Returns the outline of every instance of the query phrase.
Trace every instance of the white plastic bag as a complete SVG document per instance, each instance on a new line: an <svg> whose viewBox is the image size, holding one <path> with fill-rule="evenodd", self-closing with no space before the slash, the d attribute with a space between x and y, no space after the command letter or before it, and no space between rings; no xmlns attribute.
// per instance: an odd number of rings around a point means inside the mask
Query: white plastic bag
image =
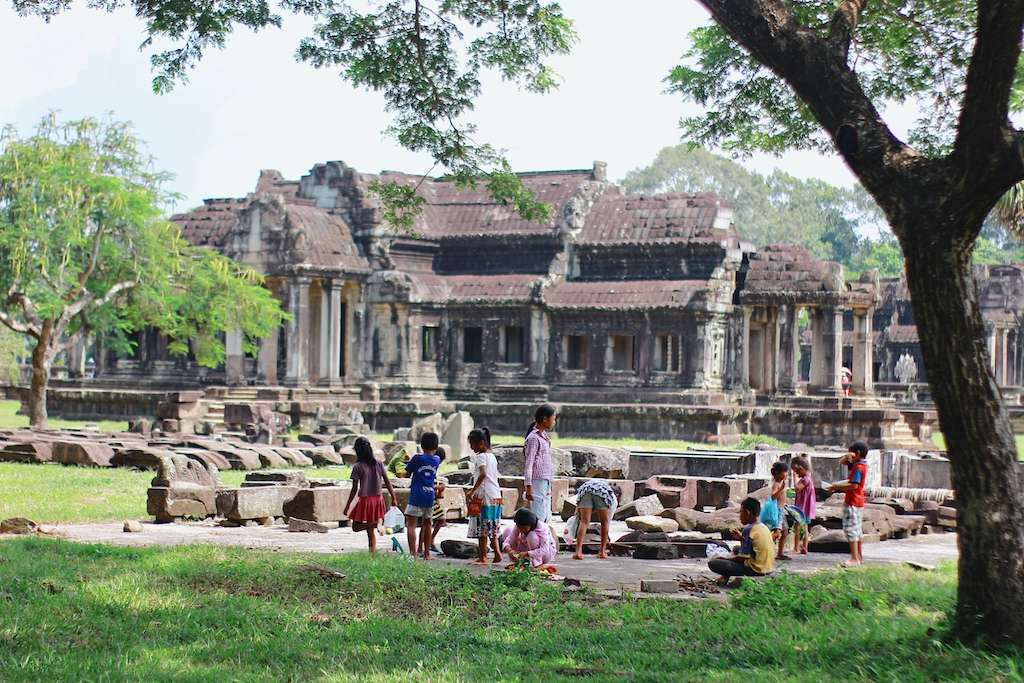
<svg viewBox="0 0 1024 683"><path fill-rule="evenodd" d="M404 529L404 515L398 506L392 506L385 514L384 519L383 517L384 526L391 529L392 533L396 533Z"/></svg>
<svg viewBox="0 0 1024 683"><path fill-rule="evenodd" d="M706 546L706 558L711 559L721 557L730 557L734 554L727 548L716 544L708 543Z"/></svg>

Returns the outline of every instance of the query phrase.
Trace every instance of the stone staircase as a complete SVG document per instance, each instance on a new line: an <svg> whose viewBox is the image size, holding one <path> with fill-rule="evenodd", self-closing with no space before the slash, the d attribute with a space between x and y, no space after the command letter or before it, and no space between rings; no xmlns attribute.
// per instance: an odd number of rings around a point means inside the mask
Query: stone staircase
<svg viewBox="0 0 1024 683"><path fill-rule="evenodd" d="M202 403L207 407L205 420L217 426L224 427L224 407L226 403L249 403L257 400L258 389L254 387L220 387L213 391L207 391L208 396L212 393L212 397L202 399Z"/></svg>
<svg viewBox="0 0 1024 683"><path fill-rule="evenodd" d="M892 438L886 438L885 441L886 448L893 449L900 448L915 449L921 449L924 445L914 434L912 429L902 415L894 425Z"/></svg>

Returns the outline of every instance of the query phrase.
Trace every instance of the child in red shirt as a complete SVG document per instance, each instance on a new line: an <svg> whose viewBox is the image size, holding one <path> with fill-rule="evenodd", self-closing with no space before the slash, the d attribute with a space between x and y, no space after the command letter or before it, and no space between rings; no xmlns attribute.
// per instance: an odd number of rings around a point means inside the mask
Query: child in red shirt
<svg viewBox="0 0 1024 683"><path fill-rule="evenodd" d="M865 504L865 489L867 477L867 446L861 442L856 442L849 447L849 453L839 461L847 465L849 470L848 481L831 485L830 492L845 492L843 523L843 529L850 546L851 558L842 566L856 566L863 563L862 546L862 515Z"/></svg>

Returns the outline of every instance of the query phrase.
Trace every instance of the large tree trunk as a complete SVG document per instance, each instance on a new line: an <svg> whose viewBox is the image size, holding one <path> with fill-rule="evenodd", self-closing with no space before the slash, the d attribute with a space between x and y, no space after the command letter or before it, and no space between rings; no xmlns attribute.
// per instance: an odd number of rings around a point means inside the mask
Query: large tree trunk
<svg viewBox="0 0 1024 683"><path fill-rule="evenodd" d="M47 424L47 388L53 356L51 348L52 337L52 324L47 320L42 327L41 333L32 354L32 374L29 398L29 409L30 427L34 429L44 429Z"/></svg>
<svg viewBox="0 0 1024 683"><path fill-rule="evenodd" d="M929 381L949 453L958 508L959 584L954 628L956 636L973 641L978 635L997 643L1024 645L1024 507L1014 436L1003 408L998 386L991 371L984 323L979 309L970 258L970 244L964 235L976 234L984 214L971 217L943 215L940 209L925 214L907 212L912 225L892 225L900 236L906 260L907 277Z"/></svg>

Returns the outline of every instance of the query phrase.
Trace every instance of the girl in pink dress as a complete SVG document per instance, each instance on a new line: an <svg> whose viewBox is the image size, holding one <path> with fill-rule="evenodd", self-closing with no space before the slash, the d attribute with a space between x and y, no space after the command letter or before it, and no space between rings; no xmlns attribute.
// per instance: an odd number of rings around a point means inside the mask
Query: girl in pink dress
<svg viewBox="0 0 1024 683"><path fill-rule="evenodd" d="M503 549L514 559L528 557L532 568L539 568L550 563L554 560L558 548L547 524L539 521L537 515L528 509L522 508L517 511L513 519L515 526L505 532L503 536Z"/></svg>
<svg viewBox="0 0 1024 683"><path fill-rule="evenodd" d="M805 521L801 532L794 534L794 551L803 554L808 554L809 538L809 528L816 515L816 493L813 478L810 472L810 465L808 459L802 455L793 458L791 465L795 480L795 505L803 514Z"/></svg>

